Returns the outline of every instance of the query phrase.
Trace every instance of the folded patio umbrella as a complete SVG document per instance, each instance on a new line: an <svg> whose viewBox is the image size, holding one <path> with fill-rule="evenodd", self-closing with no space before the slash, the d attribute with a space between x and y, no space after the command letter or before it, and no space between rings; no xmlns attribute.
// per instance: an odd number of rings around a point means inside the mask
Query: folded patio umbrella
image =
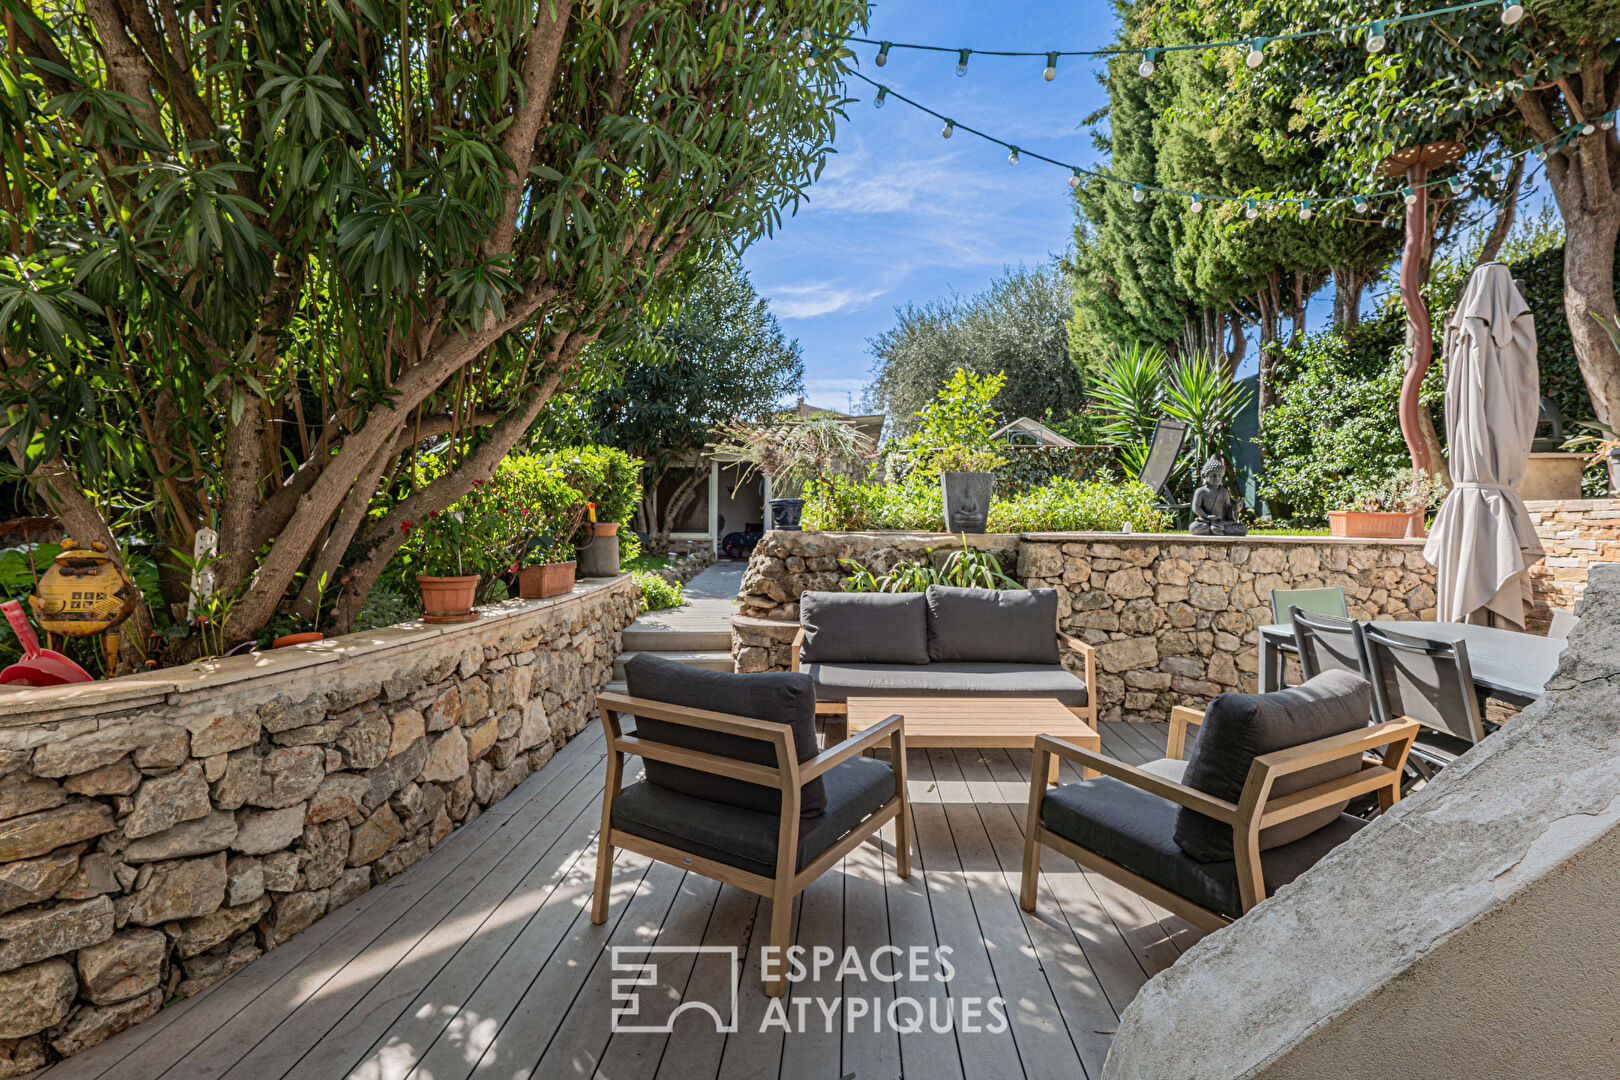
<svg viewBox="0 0 1620 1080"><path fill-rule="evenodd" d="M1517 489L1526 472L1538 411L1539 385L1534 321L1505 264L1493 261L1475 268L1444 334L1447 376L1444 404L1452 488L1440 510L1423 553L1438 569L1438 619L1523 627L1528 565L1544 553Z"/></svg>

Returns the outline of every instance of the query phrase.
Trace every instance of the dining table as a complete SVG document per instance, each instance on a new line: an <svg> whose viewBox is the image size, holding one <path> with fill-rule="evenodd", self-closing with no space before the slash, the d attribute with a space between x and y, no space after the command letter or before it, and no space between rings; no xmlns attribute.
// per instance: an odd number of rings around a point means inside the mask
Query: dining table
<svg viewBox="0 0 1620 1080"><path fill-rule="evenodd" d="M1404 620L1374 620L1368 624L1388 631L1439 640L1466 642L1469 662L1475 684L1493 696L1521 706L1539 698L1558 667L1559 658L1566 645L1566 640L1500 628L1466 623ZM1284 653L1293 654L1293 627L1289 624L1271 624L1260 627L1258 684L1262 693L1281 689Z"/></svg>

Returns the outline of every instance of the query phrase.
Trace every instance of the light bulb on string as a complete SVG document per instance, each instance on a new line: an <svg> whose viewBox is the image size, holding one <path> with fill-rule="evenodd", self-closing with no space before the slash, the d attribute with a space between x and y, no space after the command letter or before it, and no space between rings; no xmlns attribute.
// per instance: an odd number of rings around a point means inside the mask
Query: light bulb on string
<svg viewBox="0 0 1620 1080"><path fill-rule="evenodd" d="M1370 24L1366 41L1366 48L1369 53L1375 54L1383 52L1387 44L1386 23L1382 20L1375 20Z"/></svg>
<svg viewBox="0 0 1620 1080"><path fill-rule="evenodd" d="M813 33L810 28L803 28L800 32L800 36L803 41L808 42L812 41Z"/></svg>
<svg viewBox="0 0 1620 1080"><path fill-rule="evenodd" d="M1147 193L1142 184L1139 182L1133 185L1132 198L1134 202L1140 203L1145 201Z"/></svg>
<svg viewBox="0 0 1620 1080"><path fill-rule="evenodd" d="M1009 149L1008 163L1015 166L1019 161L1019 148L1016 146L1010 146Z"/></svg>
<svg viewBox="0 0 1620 1080"><path fill-rule="evenodd" d="M1254 220L1258 218L1260 213L1257 201L1250 198L1247 202L1247 207L1245 213L1245 217L1249 220Z"/></svg>
<svg viewBox="0 0 1620 1080"><path fill-rule="evenodd" d="M1583 125L1581 129L1581 134L1584 136L1589 136L1595 133L1597 129L1595 125L1589 122Z"/></svg>
<svg viewBox="0 0 1620 1080"><path fill-rule="evenodd" d="M809 50L805 65L812 68L816 66L818 61L819 50L816 46L812 45Z"/></svg>
<svg viewBox="0 0 1620 1080"><path fill-rule="evenodd" d="M1138 69L1139 75L1144 78L1152 77L1156 69L1156 62L1162 50L1158 48L1149 48L1143 51L1143 59Z"/></svg>
<svg viewBox="0 0 1620 1080"><path fill-rule="evenodd" d="M1313 211L1311 207L1310 200L1302 200L1299 212L1299 220L1306 221L1310 220L1313 215Z"/></svg>
<svg viewBox="0 0 1620 1080"><path fill-rule="evenodd" d="M1043 73L1043 79L1049 82L1055 79L1057 72L1056 67L1058 56L1058 52L1047 52L1047 63Z"/></svg>
<svg viewBox="0 0 1620 1080"><path fill-rule="evenodd" d="M888 89L886 86L879 86L876 96L873 103L875 108L883 109Z"/></svg>
<svg viewBox="0 0 1620 1080"><path fill-rule="evenodd" d="M1490 179L1494 182L1501 182L1507 177L1507 166L1503 163L1499 162L1494 165L1490 174Z"/></svg>
<svg viewBox="0 0 1620 1080"><path fill-rule="evenodd" d="M1461 174L1453 176L1448 182L1448 185L1452 194L1457 195L1462 193L1466 186L1466 182Z"/></svg>
<svg viewBox="0 0 1620 1080"><path fill-rule="evenodd" d="M891 42L881 42L875 61L876 66L881 67L886 66L888 59L888 54L892 46Z"/></svg>
<svg viewBox="0 0 1620 1080"><path fill-rule="evenodd" d="M1358 213L1366 213L1369 209L1370 204L1365 196L1357 196L1353 205L1353 209Z"/></svg>
<svg viewBox="0 0 1620 1080"><path fill-rule="evenodd" d="M1612 110L1606 114L1600 125L1603 130L1610 130L1615 127L1616 119L1616 111Z"/></svg>
<svg viewBox="0 0 1620 1080"><path fill-rule="evenodd" d="M960 49L958 52L958 63L955 70L957 77L964 77L967 73L967 66L972 49Z"/></svg>
<svg viewBox="0 0 1620 1080"><path fill-rule="evenodd" d="M941 132L942 138L950 139L954 132L955 122L951 119L947 119Z"/></svg>
<svg viewBox="0 0 1620 1080"><path fill-rule="evenodd" d="M1258 68L1264 62L1264 49L1267 42L1267 38L1257 37L1250 42L1250 50L1245 59L1246 65L1252 69Z"/></svg>
<svg viewBox="0 0 1620 1080"><path fill-rule="evenodd" d="M1404 202L1409 206L1414 205L1417 201L1417 195L1412 187L1407 186L1402 189Z"/></svg>
<svg viewBox="0 0 1620 1080"><path fill-rule="evenodd" d="M1069 186L1073 189L1078 190L1082 184L1082 175L1078 167L1072 169L1072 174L1069 180Z"/></svg>
<svg viewBox="0 0 1620 1080"><path fill-rule="evenodd" d="M1192 197L1189 209L1192 213L1197 214L1202 212L1204 206L1203 195L1195 193Z"/></svg>
<svg viewBox="0 0 1620 1080"><path fill-rule="evenodd" d="M1524 7L1515 0L1503 0L1503 6L1500 18L1503 26L1512 26L1521 20L1524 14Z"/></svg>

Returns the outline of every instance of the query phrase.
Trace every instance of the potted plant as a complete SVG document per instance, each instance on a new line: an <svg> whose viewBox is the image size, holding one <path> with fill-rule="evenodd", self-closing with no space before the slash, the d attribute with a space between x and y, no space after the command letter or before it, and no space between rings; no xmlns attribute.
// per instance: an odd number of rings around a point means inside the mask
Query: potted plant
<svg viewBox="0 0 1620 1080"><path fill-rule="evenodd" d="M1346 509L1328 511L1331 535L1345 537L1378 538L1394 539L1426 536L1425 517L1429 510L1438 506L1446 491L1444 484L1435 476L1408 468L1399 471L1382 481L1364 486Z"/></svg>
<svg viewBox="0 0 1620 1080"><path fill-rule="evenodd" d="M407 538L401 549L407 553L421 592L424 621L432 623L458 623L472 621L479 617L474 608L481 576L471 557L481 549L474 547L475 522L470 519L469 508L458 504L447 511L433 511L420 523L405 521L399 526Z"/></svg>
<svg viewBox="0 0 1620 1080"><path fill-rule="evenodd" d="M776 490L802 490L806 484L814 483L824 491L832 477L848 472L855 463L871 454L870 440L852 424L830 413L803 419L782 420L758 424L732 423L716 426L708 451L714 456L738 464L740 481L762 472ZM781 531L799 531L804 500L795 496L770 499L770 528Z"/></svg>
<svg viewBox="0 0 1620 1080"><path fill-rule="evenodd" d="M945 529L950 532L983 534L987 529L994 479L993 470L1006 459L991 451L960 446L949 446L936 451L929 464L940 475Z"/></svg>
<svg viewBox="0 0 1620 1080"><path fill-rule="evenodd" d="M566 540L546 545L531 557L535 559L518 570L518 595L525 599L547 598L571 592L575 586L577 562L574 545Z"/></svg>

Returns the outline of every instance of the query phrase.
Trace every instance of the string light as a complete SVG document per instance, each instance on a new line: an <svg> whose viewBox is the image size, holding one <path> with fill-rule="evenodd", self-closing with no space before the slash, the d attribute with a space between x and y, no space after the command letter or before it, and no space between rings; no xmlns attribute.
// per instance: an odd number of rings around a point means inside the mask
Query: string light
<svg viewBox="0 0 1620 1080"><path fill-rule="evenodd" d="M1157 48L1149 48L1143 51L1143 59L1138 69L1138 74L1144 78L1150 77L1155 73L1157 59L1163 50Z"/></svg>
<svg viewBox="0 0 1620 1080"><path fill-rule="evenodd" d="M1366 41L1366 48L1369 53L1375 54L1383 52L1387 44L1386 23L1382 20L1376 20L1370 25Z"/></svg>
<svg viewBox="0 0 1620 1080"><path fill-rule="evenodd" d="M958 63L955 70L958 77L965 77L967 72L967 66L972 50L966 48L958 50Z"/></svg>
<svg viewBox="0 0 1620 1080"><path fill-rule="evenodd" d="M1513 26L1522 19L1524 12L1523 6L1515 0L1503 0L1500 19L1504 26Z"/></svg>
<svg viewBox="0 0 1620 1080"><path fill-rule="evenodd" d="M1146 191L1142 184L1139 182L1133 185L1132 198L1134 202L1141 203L1146 199Z"/></svg>
<svg viewBox="0 0 1620 1080"><path fill-rule="evenodd" d="M1071 189L1078 190L1081 186L1083 181L1082 172L1077 168L1073 168L1069 183Z"/></svg>
<svg viewBox="0 0 1620 1080"><path fill-rule="evenodd" d="M1043 73L1043 79L1049 82L1055 79L1057 72L1056 68L1058 53L1054 51L1047 53L1047 63Z"/></svg>
<svg viewBox="0 0 1620 1080"><path fill-rule="evenodd" d="M1617 114L1616 110L1612 110L1606 114L1600 125L1603 130L1611 130L1615 127Z"/></svg>
<svg viewBox="0 0 1620 1080"><path fill-rule="evenodd" d="M1299 213L1299 219L1302 221L1308 221L1314 215L1310 204L1310 200L1302 200Z"/></svg>
<svg viewBox="0 0 1620 1080"><path fill-rule="evenodd" d="M801 39L806 42L811 42L813 35L813 30L807 27L801 29L800 34Z"/></svg>
<svg viewBox="0 0 1620 1080"><path fill-rule="evenodd" d="M879 109L883 108L888 91L887 86L880 86L874 101L874 107Z"/></svg>
<svg viewBox="0 0 1620 1080"><path fill-rule="evenodd" d="M941 133L942 137L946 139L950 139L954 133L955 125L955 121L947 119Z"/></svg>
<svg viewBox="0 0 1620 1080"><path fill-rule="evenodd" d="M1358 213L1366 213L1369 209L1370 204L1366 198L1359 195L1355 197L1355 201L1352 208Z"/></svg>
<svg viewBox="0 0 1620 1080"><path fill-rule="evenodd" d="M1245 217L1249 220L1254 220L1258 218L1260 213L1256 199L1247 199L1247 208L1245 212Z"/></svg>
<svg viewBox="0 0 1620 1080"><path fill-rule="evenodd" d="M1194 193L1189 208L1192 213L1197 214L1202 212L1204 206L1203 195Z"/></svg>
<svg viewBox="0 0 1620 1080"><path fill-rule="evenodd" d="M1452 177L1448 183L1449 188L1454 195L1459 194L1463 191L1466 186L1466 182L1460 173Z"/></svg>
<svg viewBox="0 0 1620 1080"><path fill-rule="evenodd" d="M1015 145L1009 147L1010 151L1008 158L1008 163L1015 166L1019 161L1020 149Z"/></svg>
<svg viewBox="0 0 1620 1080"><path fill-rule="evenodd" d="M1246 65L1252 69L1260 67L1264 60L1264 49L1268 39L1257 37L1250 42L1250 49L1245 59Z"/></svg>
<svg viewBox="0 0 1620 1080"><path fill-rule="evenodd" d="M881 42L875 61L876 66L881 67L886 66L888 59L888 54L892 46L892 42Z"/></svg>
<svg viewBox="0 0 1620 1080"><path fill-rule="evenodd" d="M1581 134L1587 136L1594 134L1597 130L1596 126L1588 122L1589 123L1584 124L1581 130Z"/></svg>
<svg viewBox="0 0 1620 1080"><path fill-rule="evenodd" d="M1503 163L1499 162L1491 169L1490 178L1493 182L1501 182L1507 177L1507 166Z"/></svg>
<svg viewBox="0 0 1620 1080"><path fill-rule="evenodd" d="M1414 205L1417 201L1417 194L1411 186L1402 187L1402 193L1405 204L1409 206Z"/></svg>

